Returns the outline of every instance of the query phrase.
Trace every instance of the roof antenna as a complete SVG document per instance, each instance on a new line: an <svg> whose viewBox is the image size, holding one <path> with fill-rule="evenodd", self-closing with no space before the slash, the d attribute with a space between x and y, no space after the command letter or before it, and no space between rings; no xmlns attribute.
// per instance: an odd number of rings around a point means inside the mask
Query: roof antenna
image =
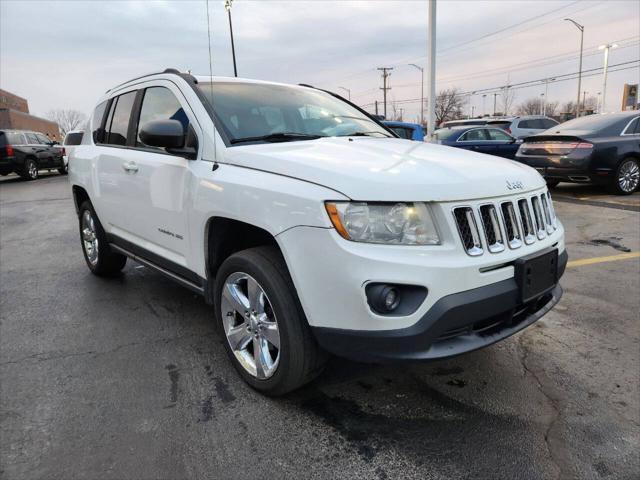
<svg viewBox="0 0 640 480"><path fill-rule="evenodd" d="M214 172L218 167L217 162L216 131L215 112L214 106L213 93L213 83L212 62L211 39L210 25L209 8L209 0L206 0L207 25L208 41L209 66L210 74L210 80L209 84L210 88L210 93L212 112L212 119L214 126L213 136L214 152L214 163L213 168Z"/></svg>

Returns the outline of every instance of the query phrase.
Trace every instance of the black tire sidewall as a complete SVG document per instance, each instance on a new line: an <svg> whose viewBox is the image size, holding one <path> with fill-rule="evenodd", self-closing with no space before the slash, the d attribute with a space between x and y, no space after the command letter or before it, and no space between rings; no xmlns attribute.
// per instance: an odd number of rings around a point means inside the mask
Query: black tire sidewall
<svg viewBox="0 0 640 480"><path fill-rule="evenodd" d="M631 162L635 163L640 168L640 163L637 159L633 158L626 158L621 161L616 170L616 171L612 187L614 192L620 195L630 195L637 191L640 184L632 191L628 192L625 191L620 188L619 181L620 172L623 166L627 163Z"/></svg>
<svg viewBox="0 0 640 480"><path fill-rule="evenodd" d="M285 392L279 392L289 381L291 370L299 367L296 362L301 363L302 359L296 358L294 350L302 344L302 335L300 327L296 322L306 322L305 318L301 317L297 298L276 267L266 261L257 263L243 256L243 251L228 258L220 268L216 275L215 294L215 315L217 327L221 334L225 348L235 368L247 383L263 393L277 395ZM226 280L233 272L242 272L251 276L258 282L265 292L277 318L281 345L279 363L275 373L268 379L260 380L248 373L236 359L224 332L221 308L221 294ZM275 257L272 261L284 261Z"/></svg>
<svg viewBox="0 0 640 480"><path fill-rule="evenodd" d="M81 205L79 209L78 225L82 251L86 263L91 272L100 276L110 276L117 275L124 266L127 258L120 254L112 252L107 239L106 234L90 201L86 200ZM98 260L95 265L92 265L88 258L84 247L82 233L82 216L87 209L90 213L94 221L98 243Z"/></svg>

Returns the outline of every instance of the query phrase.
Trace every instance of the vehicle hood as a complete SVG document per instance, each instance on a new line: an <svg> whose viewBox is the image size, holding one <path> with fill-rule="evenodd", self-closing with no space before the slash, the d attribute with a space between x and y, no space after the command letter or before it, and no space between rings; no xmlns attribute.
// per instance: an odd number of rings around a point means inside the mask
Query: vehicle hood
<svg viewBox="0 0 640 480"><path fill-rule="evenodd" d="M482 198L521 193L543 187L546 183L535 170L525 165L506 159L445 146L394 138L353 137L334 137L315 140L239 146L226 149L225 163L261 170L300 179L330 188L354 200L373 201L449 201ZM523 186L514 190L508 188L507 181L513 186Z"/></svg>

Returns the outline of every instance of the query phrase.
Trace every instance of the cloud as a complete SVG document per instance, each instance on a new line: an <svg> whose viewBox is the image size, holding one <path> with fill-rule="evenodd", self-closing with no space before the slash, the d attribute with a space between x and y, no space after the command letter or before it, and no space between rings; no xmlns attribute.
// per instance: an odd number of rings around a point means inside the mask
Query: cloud
<svg viewBox="0 0 640 480"><path fill-rule="evenodd" d="M4 88L28 98L33 112L41 114L52 108L74 108L89 112L98 97L111 86L141 74L170 67L206 74L209 68L205 1L87 2L83 1L37 2L0 1L0 82ZM379 66L395 65L391 78L391 99L419 98L420 73L406 63L424 64L426 52L426 1L265 1L235 0L232 12L239 72L241 76L294 83L304 82L332 89L342 86L351 89L354 100L364 105L381 98ZM439 1L438 6L438 71L438 86L459 86L462 90L486 88L506 83L508 77L511 83L576 71L576 59L527 69L497 69L578 49L577 30L562 20L566 14L585 24L585 47L636 36L636 43L612 53L611 63L638 59L639 2L577 2ZM228 22L221 0L210 0L214 74L232 75ZM609 75L609 98L617 104L623 84L638 82L638 69ZM549 99L568 100L575 97L575 81L552 84ZM561 7L560 11L479 41L471 40ZM584 79L585 90L594 93L599 90L599 77ZM585 57L585 69L600 66L603 58L598 55ZM518 100L541 93L541 88L518 91ZM412 119L419 112L419 102L403 106ZM493 74L477 76L490 68ZM480 97L474 100L479 112ZM450 49L466 41L471 43Z"/></svg>

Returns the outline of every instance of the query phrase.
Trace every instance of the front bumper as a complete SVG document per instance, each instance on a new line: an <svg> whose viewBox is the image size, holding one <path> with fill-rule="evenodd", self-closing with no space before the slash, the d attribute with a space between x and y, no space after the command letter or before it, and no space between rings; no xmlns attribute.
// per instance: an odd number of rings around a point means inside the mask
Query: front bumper
<svg viewBox="0 0 640 480"><path fill-rule="evenodd" d="M329 352L339 356L359 361L378 363L438 359L454 356L490 345L510 336L532 324L546 314L560 299L563 292L559 282L550 293L544 294L525 305L518 304L519 292L515 279L511 278L497 283L446 296L437 301L417 323L407 328L391 330L367 331L312 327L313 332L320 345ZM564 272L568 257L564 250L558 257L558 279Z"/></svg>

